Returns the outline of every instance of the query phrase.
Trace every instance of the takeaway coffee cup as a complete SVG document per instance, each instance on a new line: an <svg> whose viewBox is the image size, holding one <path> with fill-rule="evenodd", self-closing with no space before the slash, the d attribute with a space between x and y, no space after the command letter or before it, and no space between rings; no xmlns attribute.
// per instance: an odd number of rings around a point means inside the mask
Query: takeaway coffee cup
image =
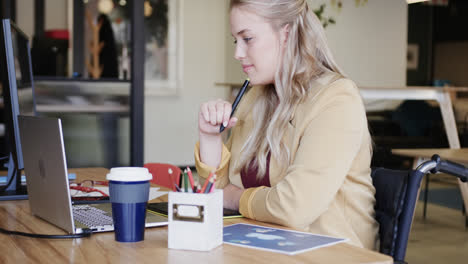
<svg viewBox="0 0 468 264"><path fill-rule="evenodd" d="M135 242L144 240L145 221L146 213L146 207L149 197L150 181L152 177L147 168L133 167L118 167L111 169L107 176L109 183L109 189L115 233L115 239L120 242Z"/></svg>

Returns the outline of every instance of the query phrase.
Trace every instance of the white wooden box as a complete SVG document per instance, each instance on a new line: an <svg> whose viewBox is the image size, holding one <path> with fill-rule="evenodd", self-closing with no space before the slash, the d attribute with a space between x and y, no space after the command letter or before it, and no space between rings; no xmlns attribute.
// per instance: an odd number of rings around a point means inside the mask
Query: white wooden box
<svg viewBox="0 0 468 264"><path fill-rule="evenodd" d="M168 236L168 248L189 250L208 251L222 244L223 240L223 191L216 189L211 193L207 194L178 192L169 192L168 215L169 219Z"/></svg>

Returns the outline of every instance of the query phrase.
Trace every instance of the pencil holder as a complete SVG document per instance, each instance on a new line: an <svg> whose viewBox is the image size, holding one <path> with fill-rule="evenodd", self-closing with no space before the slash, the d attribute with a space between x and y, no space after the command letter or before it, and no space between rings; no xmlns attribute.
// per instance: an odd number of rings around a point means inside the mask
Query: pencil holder
<svg viewBox="0 0 468 264"><path fill-rule="evenodd" d="M168 215L169 219L168 236L168 248L175 249L195 250L202 251L208 251L222 244L223 240L223 191L215 189L212 193L203 194L197 193L169 192Z"/></svg>

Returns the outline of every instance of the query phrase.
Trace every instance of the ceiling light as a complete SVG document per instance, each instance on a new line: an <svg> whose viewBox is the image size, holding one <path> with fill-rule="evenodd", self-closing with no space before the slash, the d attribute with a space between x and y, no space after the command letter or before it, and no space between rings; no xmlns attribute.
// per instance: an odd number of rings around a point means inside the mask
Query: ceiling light
<svg viewBox="0 0 468 264"><path fill-rule="evenodd" d="M111 13L112 9L114 8L114 4L113 4L112 0L100 0L98 3L98 9L100 13L107 14Z"/></svg>
<svg viewBox="0 0 468 264"><path fill-rule="evenodd" d="M412 4L420 2L425 2L430 0L407 0L407 4Z"/></svg>

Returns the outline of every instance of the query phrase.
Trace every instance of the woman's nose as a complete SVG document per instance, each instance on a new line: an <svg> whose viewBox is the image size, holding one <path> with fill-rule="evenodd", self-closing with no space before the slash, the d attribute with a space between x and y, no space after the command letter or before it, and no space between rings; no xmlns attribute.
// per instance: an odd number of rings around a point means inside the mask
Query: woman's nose
<svg viewBox="0 0 468 264"><path fill-rule="evenodd" d="M237 43L236 45L234 57L235 59L240 60L244 58L245 58L245 50L242 46L241 44Z"/></svg>

